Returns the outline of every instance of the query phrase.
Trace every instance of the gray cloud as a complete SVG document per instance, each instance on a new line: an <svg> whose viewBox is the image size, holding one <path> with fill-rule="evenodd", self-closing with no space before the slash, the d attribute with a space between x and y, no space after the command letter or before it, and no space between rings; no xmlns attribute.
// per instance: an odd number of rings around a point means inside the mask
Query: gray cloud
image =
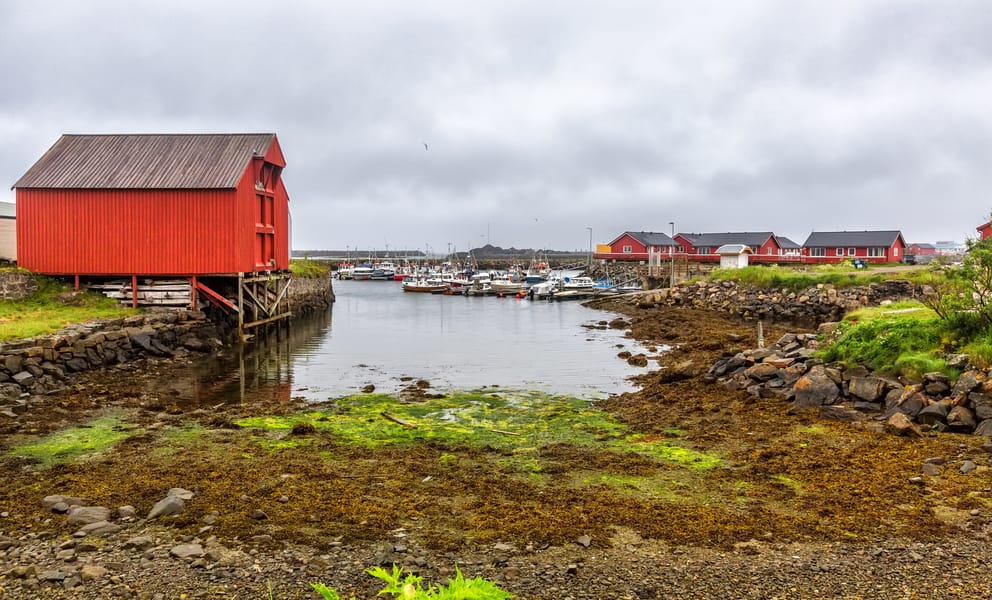
<svg viewBox="0 0 992 600"><path fill-rule="evenodd" d="M988 214L992 144L992 15L981 1L757 1L692 3L633 0L618 3L509 1L497 3L292 1L277 5L249 0L241 3L13 0L0 4L0 52L6 59L4 94L0 94L0 174L9 186L64 132L276 131L289 163L285 177L291 195L296 248L464 247L484 242L521 247L587 248L589 226L600 243L627 229L668 230L668 221L687 231L772 230L802 241L812 229L901 228L911 241L962 240Z"/></svg>

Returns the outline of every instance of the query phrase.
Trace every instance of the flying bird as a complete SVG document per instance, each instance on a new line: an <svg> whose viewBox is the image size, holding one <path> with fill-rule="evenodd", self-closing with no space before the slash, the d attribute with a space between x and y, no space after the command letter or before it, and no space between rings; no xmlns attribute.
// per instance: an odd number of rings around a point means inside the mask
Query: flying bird
<svg viewBox="0 0 992 600"><path fill-rule="evenodd" d="M428 147L428 144L425 142L422 142L422 143L424 147L426 152L429 148Z"/></svg>

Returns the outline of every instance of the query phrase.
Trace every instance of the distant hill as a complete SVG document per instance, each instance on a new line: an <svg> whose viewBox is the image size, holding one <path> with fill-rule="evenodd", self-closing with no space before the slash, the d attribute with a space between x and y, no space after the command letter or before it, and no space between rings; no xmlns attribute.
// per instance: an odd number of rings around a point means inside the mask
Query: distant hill
<svg viewBox="0 0 992 600"><path fill-rule="evenodd" d="M538 255L551 258L584 257L588 253L580 251L539 250L529 248L519 249L513 247L507 248L487 244L466 252L452 252L452 258L463 259L469 255L477 259L486 258L517 259L522 261L529 260ZM329 258L340 259L350 257L356 260L366 259L371 256L379 259L392 258L422 258L427 256L423 250L395 250L391 249L387 252L378 250L357 252L353 250L293 250L292 254L293 258Z"/></svg>

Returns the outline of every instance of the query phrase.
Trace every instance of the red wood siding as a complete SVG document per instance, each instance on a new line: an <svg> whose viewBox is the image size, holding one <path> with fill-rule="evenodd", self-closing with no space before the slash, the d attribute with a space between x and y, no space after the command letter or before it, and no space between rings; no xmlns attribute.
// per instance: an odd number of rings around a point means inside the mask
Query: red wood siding
<svg viewBox="0 0 992 600"><path fill-rule="evenodd" d="M617 260L647 260L647 250L646 246L629 235L625 234L611 244L611 253ZM631 252L627 253L623 251L624 246L631 246Z"/></svg>
<svg viewBox="0 0 992 600"><path fill-rule="evenodd" d="M838 263L847 260L859 259L874 263L901 262L905 254L904 245L898 240L885 250L884 256L868 256L868 247L855 247L855 254L851 255L848 251L848 247L841 247L833 246L825 247L825 256L811 256L809 247L802 247L802 262L819 264L826 263ZM838 248L842 250L842 254L838 256Z"/></svg>
<svg viewBox="0 0 992 600"><path fill-rule="evenodd" d="M237 190L71 190L17 189L16 194L18 206L17 235L19 265L34 272L57 275L177 275L226 274L255 271L254 250L255 211L254 182L247 172ZM287 197L281 184L276 194L274 226L278 232L275 238L275 265L272 270L289 268Z"/></svg>
<svg viewBox="0 0 992 600"><path fill-rule="evenodd" d="M988 222L976 228L980 235L982 241L992 236L992 222Z"/></svg>

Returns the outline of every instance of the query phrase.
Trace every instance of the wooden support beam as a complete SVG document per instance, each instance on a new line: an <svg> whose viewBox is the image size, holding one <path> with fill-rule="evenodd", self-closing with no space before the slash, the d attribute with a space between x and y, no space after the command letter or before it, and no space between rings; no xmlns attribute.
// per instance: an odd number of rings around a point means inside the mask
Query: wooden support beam
<svg viewBox="0 0 992 600"><path fill-rule="evenodd" d="M208 300L223 309L228 309L236 312L240 312L237 306L224 297L207 286L200 281L196 281L195 284L197 290L204 292Z"/></svg>
<svg viewBox="0 0 992 600"><path fill-rule="evenodd" d="M269 323L281 320L292 316L292 312L287 312L267 318L262 319L252 322L243 324L243 329L248 329L252 328Z"/></svg>

